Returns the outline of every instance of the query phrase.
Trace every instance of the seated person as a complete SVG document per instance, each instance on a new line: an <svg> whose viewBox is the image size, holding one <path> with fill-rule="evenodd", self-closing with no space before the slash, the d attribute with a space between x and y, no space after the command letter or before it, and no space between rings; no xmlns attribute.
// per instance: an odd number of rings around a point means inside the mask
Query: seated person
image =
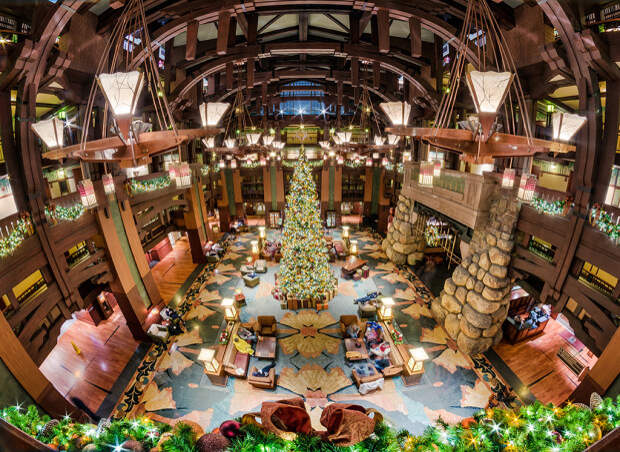
<svg viewBox="0 0 620 452"><path fill-rule="evenodd" d="M377 345L383 342L381 334L382 329L380 325L376 322L368 322L365 334L365 340L368 347L372 347Z"/></svg>
<svg viewBox="0 0 620 452"><path fill-rule="evenodd" d="M357 339L358 338L360 333L360 329L358 325L356 324L350 324L346 329L346 336L349 338Z"/></svg>
<svg viewBox="0 0 620 452"><path fill-rule="evenodd" d="M241 338L240 338L237 333L233 338L233 343L238 352L243 353L250 355L254 355L254 351L252 348L250 344Z"/></svg>
<svg viewBox="0 0 620 452"><path fill-rule="evenodd" d="M252 331L246 328L242 327L240 327L238 331L238 334L240 338L251 344L256 344L256 343L258 339L255 333Z"/></svg>
<svg viewBox="0 0 620 452"><path fill-rule="evenodd" d="M275 361L274 361L269 364L261 369L256 370L252 375L255 377L266 377L269 375L269 371L276 365Z"/></svg>
<svg viewBox="0 0 620 452"><path fill-rule="evenodd" d="M381 358L373 361L373 363L375 367L378 371L383 372L383 370L391 365L391 363L389 359L385 358Z"/></svg>
<svg viewBox="0 0 620 452"><path fill-rule="evenodd" d="M367 296L361 297L359 298L354 301L354 304L365 304L376 299L380 296L380 292L371 292L366 295Z"/></svg>

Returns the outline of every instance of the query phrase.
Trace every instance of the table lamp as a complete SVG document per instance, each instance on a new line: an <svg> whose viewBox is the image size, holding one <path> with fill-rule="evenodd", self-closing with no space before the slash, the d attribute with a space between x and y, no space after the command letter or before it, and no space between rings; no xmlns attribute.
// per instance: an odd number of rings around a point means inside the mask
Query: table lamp
<svg viewBox="0 0 620 452"><path fill-rule="evenodd" d="M203 361L206 371L213 373L217 373L219 370L219 363L215 357L216 350L209 348L202 348L199 354L198 359L199 361Z"/></svg>
<svg viewBox="0 0 620 452"><path fill-rule="evenodd" d="M418 347L416 348L410 348L409 351L410 356L408 362L408 367L411 373L423 371L424 361L429 358L423 347Z"/></svg>
<svg viewBox="0 0 620 452"><path fill-rule="evenodd" d="M225 298L221 300L221 305L224 309L225 314L224 316L226 320L236 320L238 316L238 312L235 305L234 300L231 298Z"/></svg>
<svg viewBox="0 0 620 452"><path fill-rule="evenodd" d="M387 320L391 320L393 317L393 312L392 308L395 304L393 299L390 297L385 297L381 299L381 305L378 314L379 319L383 321Z"/></svg>

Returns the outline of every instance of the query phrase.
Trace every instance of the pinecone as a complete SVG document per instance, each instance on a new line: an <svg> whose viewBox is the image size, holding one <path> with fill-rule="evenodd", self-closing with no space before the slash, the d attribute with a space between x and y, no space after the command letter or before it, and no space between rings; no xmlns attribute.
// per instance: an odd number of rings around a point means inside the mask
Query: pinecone
<svg viewBox="0 0 620 452"><path fill-rule="evenodd" d="M99 436L100 435L111 426L111 420L108 418L101 418L98 424L97 431L97 435Z"/></svg>
<svg viewBox="0 0 620 452"><path fill-rule="evenodd" d="M217 433L209 433L204 435L199 438L196 444L196 450L199 452L225 452L230 445L230 440L221 434Z"/></svg>
<svg viewBox="0 0 620 452"><path fill-rule="evenodd" d="M51 419L51 420L47 422L39 432L38 435L40 437L51 437L53 433L53 429L60 423L57 419Z"/></svg>
<svg viewBox="0 0 620 452"><path fill-rule="evenodd" d="M126 440L121 446L123 451L124 450L134 452L145 452L145 450L141 442L140 442L136 440Z"/></svg>
<svg viewBox="0 0 620 452"><path fill-rule="evenodd" d="M594 392L591 394L590 401L590 409L595 410L603 403L603 399L598 393Z"/></svg>

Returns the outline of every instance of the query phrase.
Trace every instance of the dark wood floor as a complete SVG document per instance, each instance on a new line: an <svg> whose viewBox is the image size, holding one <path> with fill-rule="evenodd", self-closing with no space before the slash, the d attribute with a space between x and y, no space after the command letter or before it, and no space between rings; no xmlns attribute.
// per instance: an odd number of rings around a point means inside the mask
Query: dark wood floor
<svg viewBox="0 0 620 452"><path fill-rule="evenodd" d="M497 353L537 399L544 403L560 404L566 400L578 383L577 377L557 355L558 350L562 347L570 349L573 347L560 334L565 328L558 322L551 318L543 333L528 341L521 342L514 345L503 342L493 348ZM597 361L595 356L590 357L586 348L580 355L580 359L591 366Z"/></svg>
<svg viewBox="0 0 620 452"><path fill-rule="evenodd" d="M156 265L152 269L153 276L163 299L167 304L181 287L197 266L192 260L188 239L184 237L176 242L172 252L167 255Z"/></svg>

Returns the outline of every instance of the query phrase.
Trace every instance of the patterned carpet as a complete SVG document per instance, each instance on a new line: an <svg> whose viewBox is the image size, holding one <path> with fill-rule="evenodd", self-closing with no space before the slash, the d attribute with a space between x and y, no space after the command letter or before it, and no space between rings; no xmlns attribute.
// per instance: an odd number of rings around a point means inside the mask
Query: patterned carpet
<svg viewBox="0 0 620 452"><path fill-rule="evenodd" d="M121 398L114 412L115 416L147 414L155 419L172 423L182 420L192 420L207 430L215 428L223 421L259 409L262 402L299 395L304 397L316 429L323 407L334 402L352 402L381 410L391 423L418 433L439 417L449 422L456 422L487 406L490 397L511 403L521 403L507 387L484 356L468 357L457 351L456 345L434 321L426 303L432 299L431 292L409 268L397 268L387 260L376 237L366 232L356 233L361 257L369 261L370 277L357 281L339 279L338 294L330 303L329 310L318 313L312 310L283 311L271 295L278 264L270 263L258 286L251 289L245 288L238 269L245 259L256 233L244 233L229 247L223 260L217 266L209 265L202 269L177 307L187 319L187 332L172 339L166 344L152 346ZM376 289L396 300L395 319L407 344L423 346L430 358L425 364L426 371L420 384L406 388L400 378L387 379L382 390L360 396L351 378L352 367L344 360L344 347L337 324L340 315L358 313L352 300ZM203 366L197 359L200 348L215 344L224 320L218 300L234 295L236 289L243 289L247 302L240 312L243 323L262 315L275 315L278 321L277 385L274 391L252 388L245 379L229 378L227 387L213 386L203 372ZM252 357L250 366L262 367L268 363ZM331 264L338 277L342 262ZM269 238L276 238L277 233L271 231Z"/></svg>

